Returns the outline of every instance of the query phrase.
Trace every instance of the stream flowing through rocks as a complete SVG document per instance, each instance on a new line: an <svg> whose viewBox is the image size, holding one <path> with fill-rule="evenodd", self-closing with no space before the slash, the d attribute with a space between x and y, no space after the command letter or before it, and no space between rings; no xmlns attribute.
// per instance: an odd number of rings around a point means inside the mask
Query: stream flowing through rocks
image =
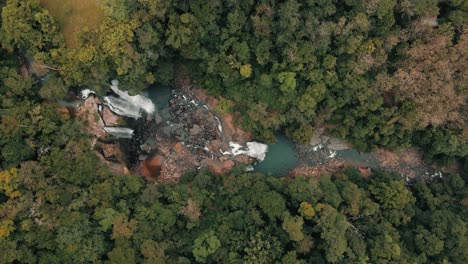
<svg viewBox="0 0 468 264"><path fill-rule="evenodd" d="M95 95L89 90L82 90L83 100L77 114L89 123L88 131L96 137L93 144L100 157L116 168L116 163L126 164L124 169L115 169L116 173L131 171L142 175L148 179L157 179L161 181L174 182L183 174L190 171L206 168L218 174L228 173L236 164L244 167L246 171L259 172L274 176L294 176L298 175L317 176L326 173L333 173L347 166L357 167L364 176L369 176L373 170L380 169L396 171L408 179L419 177L441 177L442 173L434 168L423 163L421 153L416 150L409 150L400 154L382 150L370 153L359 152L342 140L326 135L323 129L318 129L308 145L299 145L282 135L277 135L276 143L268 145L253 141L250 134L235 126L235 115L218 115L214 110L218 102L215 98L208 96L205 91L186 82L176 82L173 87L167 86L151 87L139 95L130 95L119 87L117 81L113 81L110 87L113 94L101 98Z"/></svg>

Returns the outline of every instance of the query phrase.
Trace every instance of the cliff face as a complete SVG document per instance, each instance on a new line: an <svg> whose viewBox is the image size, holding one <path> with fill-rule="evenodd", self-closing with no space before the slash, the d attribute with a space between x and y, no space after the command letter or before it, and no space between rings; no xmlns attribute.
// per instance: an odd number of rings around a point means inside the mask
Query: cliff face
<svg viewBox="0 0 468 264"><path fill-rule="evenodd" d="M129 170L125 162L123 153L118 142L109 140L110 139L104 130L104 127L109 126L117 125L123 122L121 118L110 111L107 107L103 105L101 100L95 96L91 95L82 102L76 110L76 116L85 122L87 131L92 137L91 144L96 154L109 168L113 174L129 174Z"/></svg>

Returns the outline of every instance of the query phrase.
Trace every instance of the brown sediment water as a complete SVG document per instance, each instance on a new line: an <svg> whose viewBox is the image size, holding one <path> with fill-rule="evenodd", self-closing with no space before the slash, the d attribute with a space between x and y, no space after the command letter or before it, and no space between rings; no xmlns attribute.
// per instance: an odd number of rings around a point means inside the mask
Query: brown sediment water
<svg viewBox="0 0 468 264"><path fill-rule="evenodd" d="M162 166L164 161L164 157L161 155L153 155L155 156L148 157L145 161L141 163L140 172L144 177L153 179L157 178L160 174Z"/></svg>

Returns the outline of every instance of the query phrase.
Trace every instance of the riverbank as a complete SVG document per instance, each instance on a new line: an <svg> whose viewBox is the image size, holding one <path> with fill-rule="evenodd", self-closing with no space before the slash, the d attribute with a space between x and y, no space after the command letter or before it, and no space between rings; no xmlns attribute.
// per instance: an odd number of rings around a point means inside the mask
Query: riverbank
<svg viewBox="0 0 468 264"><path fill-rule="evenodd" d="M125 173L140 174L150 181L175 182L185 173L206 168L217 174L226 174L237 164L244 166L247 171L253 171L275 176L304 176L317 177L324 174L331 174L339 171L346 167L356 167L364 177L368 177L376 170L396 171L408 180L420 177L442 177L444 172L453 172L453 168L440 168L434 165L425 164L422 153L414 148L398 154L387 150L380 150L370 153L363 153L353 149L351 145L342 140L329 136L324 129L317 128L309 144L303 145L296 144L284 136L278 135L276 143L264 147L261 143L251 142L252 136L234 124L238 113L220 114L214 110L219 103L217 99L206 94L205 90L192 84L187 77L178 79L170 86L151 87L136 99L153 102L155 110L142 115L132 110L131 118L116 115L109 100L120 102L116 97L108 96L103 100L94 96L85 100L80 107L77 115L88 124L88 132L94 136L93 144L98 156L106 162L117 173ZM109 141L109 131L122 124L129 126L126 138ZM247 148L256 145L251 149Z"/></svg>
<svg viewBox="0 0 468 264"><path fill-rule="evenodd" d="M137 129L136 133L140 135L141 140L136 141L132 144L141 147L133 156L139 156L139 161L133 167L135 172L143 175L148 179L166 182L175 182L186 172L207 168L217 174L227 174L237 163L246 166L254 162L256 153L247 150L251 140L251 134L236 127L233 123L234 115L220 115L213 110L218 103L216 99L207 95L204 90L192 84L183 77L175 81L172 87L155 87L147 93L156 105L157 109L153 120L147 120L140 124L141 128ZM151 160L157 160L158 166L148 166L148 164L155 164Z"/></svg>

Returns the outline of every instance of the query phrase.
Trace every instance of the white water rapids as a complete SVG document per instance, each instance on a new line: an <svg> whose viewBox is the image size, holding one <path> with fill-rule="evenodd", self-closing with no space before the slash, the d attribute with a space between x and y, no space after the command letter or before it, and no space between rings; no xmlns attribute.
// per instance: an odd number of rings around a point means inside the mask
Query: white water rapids
<svg viewBox="0 0 468 264"><path fill-rule="evenodd" d="M235 156L239 155L244 154L250 157L256 158L258 161L262 161L265 159L266 153L268 150L268 145L261 143L253 141L254 142L248 142L246 143L247 147L242 146L239 144L231 141L230 143L229 141L229 146L231 147L231 151L224 152L220 152L224 155L231 155Z"/></svg>

